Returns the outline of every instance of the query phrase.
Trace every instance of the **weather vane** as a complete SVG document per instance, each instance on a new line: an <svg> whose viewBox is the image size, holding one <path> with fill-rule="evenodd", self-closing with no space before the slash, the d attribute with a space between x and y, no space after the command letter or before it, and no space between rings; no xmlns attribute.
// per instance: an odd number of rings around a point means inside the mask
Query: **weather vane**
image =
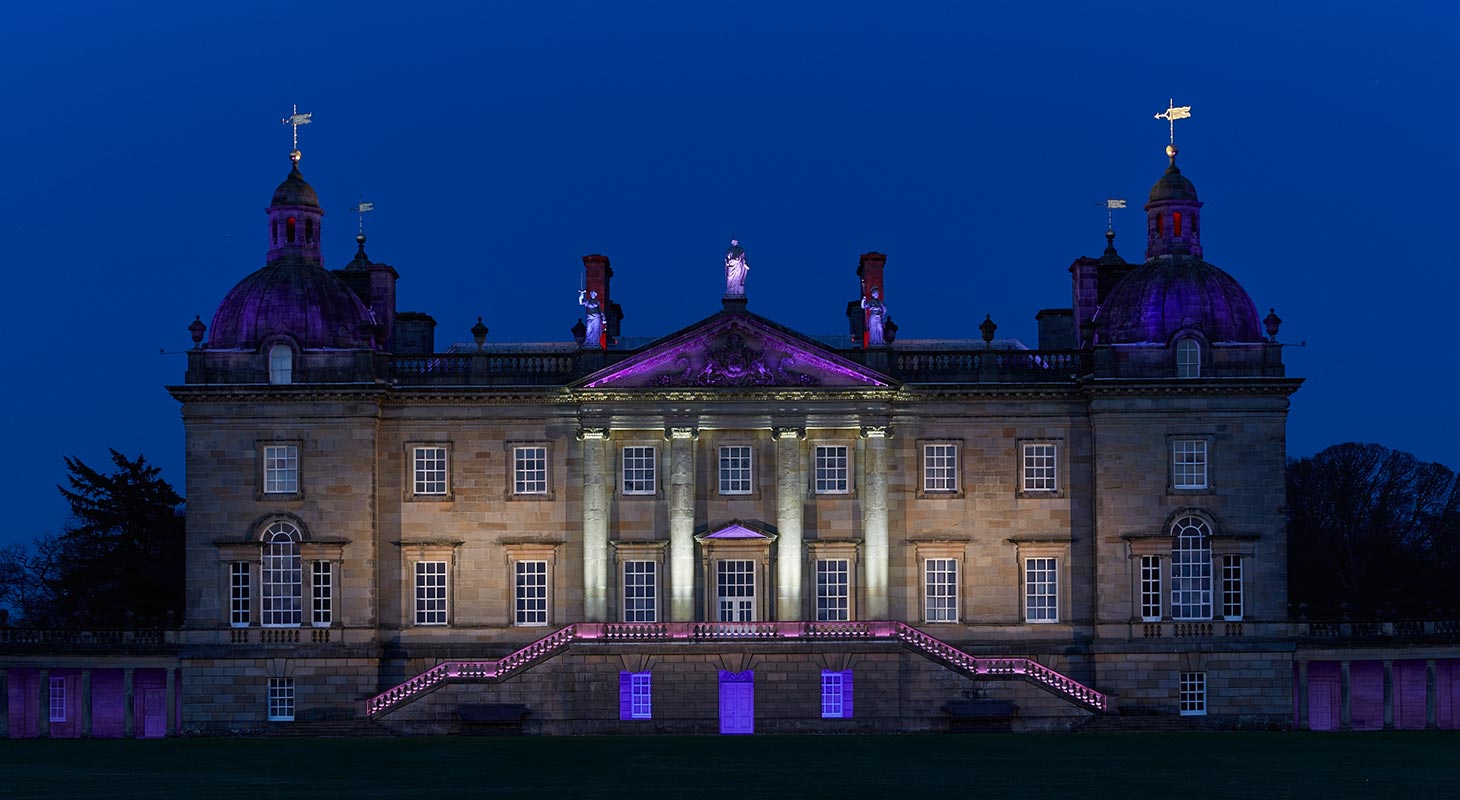
<svg viewBox="0 0 1460 800"><path fill-rule="evenodd" d="M297 104L293 104L293 112L290 116L281 120L282 124L293 126L293 148L290 155L292 161L296 163L300 160L301 154L298 148L298 126L310 124L312 115L311 113L299 113L297 109Z"/></svg>
<svg viewBox="0 0 1460 800"><path fill-rule="evenodd" d="M1107 198L1106 200L1097 202L1097 205L1104 207L1107 211L1108 223L1108 229L1113 231L1113 211L1127 208L1127 200L1121 199Z"/></svg>
<svg viewBox="0 0 1460 800"><path fill-rule="evenodd" d="M362 200L356 204L354 209L359 216L359 236L363 238L364 234L364 214L373 211L373 202L366 202Z"/></svg>
<svg viewBox="0 0 1460 800"><path fill-rule="evenodd" d="M1164 112L1155 114L1154 118L1167 120L1170 131L1170 145L1174 147L1174 121L1181 119L1186 119L1191 117L1191 106L1174 107L1174 98L1168 100L1168 109Z"/></svg>

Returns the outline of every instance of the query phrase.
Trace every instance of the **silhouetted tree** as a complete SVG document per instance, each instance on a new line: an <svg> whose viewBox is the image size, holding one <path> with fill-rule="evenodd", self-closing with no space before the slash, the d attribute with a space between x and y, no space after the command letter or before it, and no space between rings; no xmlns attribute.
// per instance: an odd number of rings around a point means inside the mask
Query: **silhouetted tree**
<svg viewBox="0 0 1460 800"><path fill-rule="evenodd" d="M133 460L113 450L110 457L116 469L105 475L77 458L66 458L67 484L58 487L70 506L72 516L60 534L39 539L29 548L13 546L0 553L0 601L17 609L26 625L37 627L123 627L165 625L170 611L179 619L184 600L184 521L181 497L141 455Z"/></svg>
<svg viewBox="0 0 1460 800"><path fill-rule="evenodd" d="M1310 617L1338 616L1346 602L1356 614L1368 616L1390 613L1412 617L1452 611L1460 604L1460 581L1455 580L1460 566L1460 481L1452 470L1437 463L1423 463L1412 455L1373 444L1348 443L1332 446L1309 458L1289 460L1286 473L1289 559L1289 596L1293 603L1308 603Z"/></svg>

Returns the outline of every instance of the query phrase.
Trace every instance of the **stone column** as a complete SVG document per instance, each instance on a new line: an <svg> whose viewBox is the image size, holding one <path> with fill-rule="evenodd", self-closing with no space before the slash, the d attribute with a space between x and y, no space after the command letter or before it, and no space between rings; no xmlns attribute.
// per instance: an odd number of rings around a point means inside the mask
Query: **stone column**
<svg viewBox="0 0 1460 800"><path fill-rule="evenodd" d="M698 431L692 427L672 427L667 431L669 442L669 459L667 491L669 534L669 618L675 622L694 621L694 553L695 491L694 446Z"/></svg>
<svg viewBox="0 0 1460 800"><path fill-rule="evenodd" d="M0 739L9 738L9 705L8 670L0 666Z"/></svg>
<svg viewBox="0 0 1460 800"><path fill-rule="evenodd" d="M39 729L39 738L50 738L50 696L49 671L46 667L38 670L39 675L38 688L39 703L37 716Z"/></svg>
<svg viewBox="0 0 1460 800"><path fill-rule="evenodd" d="M80 736L89 738L92 734L93 712L92 685L92 672L91 668L84 668L81 673L80 703L81 727Z"/></svg>
<svg viewBox="0 0 1460 800"><path fill-rule="evenodd" d="M1394 730L1394 698L1393 663L1391 659L1382 660L1383 667L1383 730Z"/></svg>
<svg viewBox="0 0 1460 800"><path fill-rule="evenodd" d="M1297 700L1298 716L1296 723L1299 730L1310 730L1309 708L1308 661L1304 660L1297 661L1298 669L1298 696Z"/></svg>
<svg viewBox="0 0 1460 800"><path fill-rule="evenodd" d="M177 734L175 717L176 699L176 680L175 669L169 666L166 671L165 688L165 700L166 704L165 715L165 736L173 736Z"/></svg>
<svg viewBox="0 0 1460 800"><path fill-rule="evenodd" d="M1435 659L1426 659L1426 729L1437 729L1437 690L1436 667Z"/></svg>
<svg viewBox="0 0 1460 800"><path fill-rule="evenodd" d="M866 598L865 619L882 620L890 617L889 588L889 562L887 484L887 440L890 436L890 429L885 426L863 426L862 435L866 442L863 461L863 490L862 494L864 567L863 584Z"/></svg>
<svg viewBox="0 0 1460 800"><path fill-rule="evenodd" d="M778 427L773 430L777 456L777 523L778 537L775 544L777 552L777 592L776 619L784 621L799 620L803 615L803 525L806 488L803 468L804 462L800 441L804 436L804 428Z"/></svg>
<svg viewBox="0 0 1460 800"><path fill-rule="evenodd" d="M583 449L583 503L584 619L590 622L608 622L609 572L609 490L606 471L607 428L583 428L579 435Z"/></svg>
<svg viewBox="0 0 1460 800"><path fill-rule="evenodd" d="M123 738L134 738L134 668L128 667L123 669Z"/></svg>
<svg viewBox="0 0 1460 800"><path fill-rule="evenodd" d="M1340 730L1345 731L1351 730L1351 693L1350 660L1344 660L1340 661L1341 695L1340 724Z"/></svg>

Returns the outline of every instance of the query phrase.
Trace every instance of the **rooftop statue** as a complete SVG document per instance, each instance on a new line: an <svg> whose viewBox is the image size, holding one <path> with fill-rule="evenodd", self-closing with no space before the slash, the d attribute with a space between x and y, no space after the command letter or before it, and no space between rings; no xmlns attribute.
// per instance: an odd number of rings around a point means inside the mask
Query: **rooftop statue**
<svg viewBox="0 0 1460 800"><path fill-rule="evenodd" d="M744 285L749 269L745 256L745 251L738 244L738 240L732 239L731 244L725 255L726 287L725 297L745 297Z"/></svg>
<svg viewBox="0 0 1460 800"><path fill-rule="evenodd" d="M861 306L866 312L867 324L867 346L885 346L884 330L887 314L886 306L881 299L879 288L873 287L870 292L870 301L867 297L862 299Z"/></svg>
<svg viewBox="0 0 1460 800"><path fill-rule="evenodd" d="M588 347L601 347L603 342L604 314L596 291L579 290L579 303L585 310L585 323L586 327L584 345Z"/></svg>

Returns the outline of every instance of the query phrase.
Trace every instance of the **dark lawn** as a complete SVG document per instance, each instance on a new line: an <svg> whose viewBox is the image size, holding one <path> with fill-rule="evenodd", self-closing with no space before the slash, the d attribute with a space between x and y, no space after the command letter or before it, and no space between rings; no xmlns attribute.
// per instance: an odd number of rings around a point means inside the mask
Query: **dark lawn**
<svg viewBox="0 0 1460 800"><path fill-rule="evenodd" d="M979 798L992 796L1175 797L1389 797L1407 800L1460 797L1460 732L1346 734L1228 733L1065 735L652 737L319 739L179 739L164 741L0 740L0 797L251 798L437 798L538 795L587 797L734 796Z"/></svg>

